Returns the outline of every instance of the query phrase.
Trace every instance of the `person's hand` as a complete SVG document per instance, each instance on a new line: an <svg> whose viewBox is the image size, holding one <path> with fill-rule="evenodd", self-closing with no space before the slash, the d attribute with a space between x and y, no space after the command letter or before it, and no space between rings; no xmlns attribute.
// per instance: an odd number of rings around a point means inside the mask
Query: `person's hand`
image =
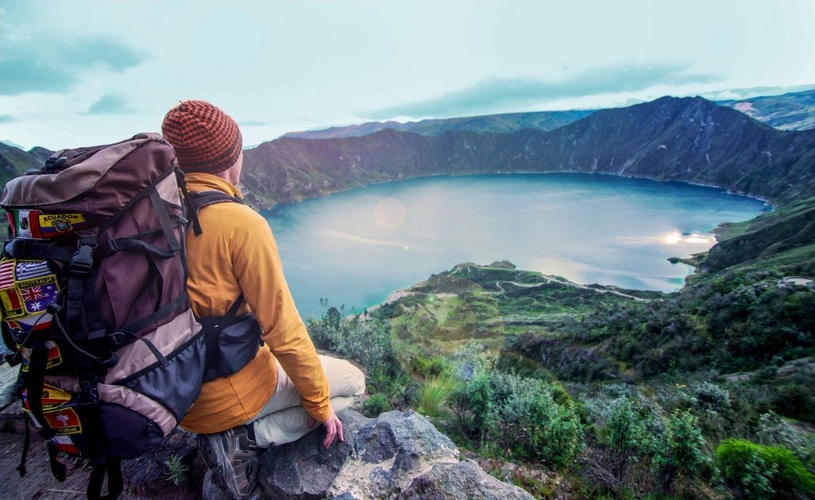
<svg viewBox="0 0 815 500"><path fill-rule="evenodd" d="M344 442L342 423L338 418L332 409L329 419L322 423L326 429L326 435L322 443L322 446L327 449L332 443L336 436L340 442ZM309 428L313 428L318 423L313 417L309 416L307 424Z"/></svg>

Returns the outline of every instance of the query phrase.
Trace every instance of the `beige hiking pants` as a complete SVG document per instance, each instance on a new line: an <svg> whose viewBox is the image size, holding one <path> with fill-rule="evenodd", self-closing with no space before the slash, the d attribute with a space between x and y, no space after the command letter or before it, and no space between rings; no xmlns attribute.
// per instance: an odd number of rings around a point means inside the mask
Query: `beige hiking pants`
<svg viewBox="0 0 815 500"><path fill-rule="evenodd" d="M263 448L274 445L280 445L296 441L310 431L307 425L308 416L302 405L302 398L285 372L278 363L278 378L274 394L259 413L253 420L257 445ZM321 355L319 357L330 388L330 403L335 413L339 413L350 406L365 390L365 378L363 373L348 361Z"/></svg>

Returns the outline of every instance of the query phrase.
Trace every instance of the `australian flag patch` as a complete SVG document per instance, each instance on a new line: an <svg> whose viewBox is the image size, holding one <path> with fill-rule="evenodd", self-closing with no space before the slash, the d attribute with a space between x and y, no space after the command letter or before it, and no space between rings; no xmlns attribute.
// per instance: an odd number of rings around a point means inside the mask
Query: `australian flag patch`
<svg viewBox="0 0 815 500"><path fill-rule="evenodd" d="M46 312L46 307L57 300L60 288L56 274L52 272L47 263L41 260L28 260L4 259L0 264L0 314L11 328L25 332L44 329L50 326L52 315Z"/></svg>

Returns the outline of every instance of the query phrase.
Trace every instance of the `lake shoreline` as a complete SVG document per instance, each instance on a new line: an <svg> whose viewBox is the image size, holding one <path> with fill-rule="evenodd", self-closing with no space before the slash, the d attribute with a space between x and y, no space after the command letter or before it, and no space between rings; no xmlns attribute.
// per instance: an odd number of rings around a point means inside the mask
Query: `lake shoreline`
<svg viewBox="0 0 815 500"><path fill-rule="evenodd" d="M728 193L724 190L682 182L669 182L604 174L600 177L579 172L545 176L535 172L527 174L440 176L407 179L401 183L390 182L283 206L265 214L273 229L292 292L304 316L321 314L316 297L327 298L330 304L356 313L387 301L391 295L463 261L486 263L506 259L528 270L564 277L574 283L610 285L633 290L653 290L671 293L680 290L694 268L676 268L668 258L686 259L715 245L713 231L720 223L747 220L767 210L765 201Z"/></svg>

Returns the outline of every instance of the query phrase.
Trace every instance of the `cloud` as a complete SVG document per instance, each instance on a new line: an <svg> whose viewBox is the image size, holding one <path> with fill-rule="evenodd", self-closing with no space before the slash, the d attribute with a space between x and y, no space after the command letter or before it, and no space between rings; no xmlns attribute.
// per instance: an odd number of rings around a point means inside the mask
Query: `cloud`
<svg viewBox="0 0 815 500"><path fill-rule="evenodd" d="M111 114L129 114L134 112L134 110L128 106L127 101L122 96L116 95L105 95L91 105L87 111L80 114L88 115Z"/></svg>
<svg viewBox="0 0 815 500"><path fill-rule="evenodd" d="M268 122L249 120L244 120L246 121L241 121L240 120L239 125L243 127L257 127L264 126L272 124L272 122Z"/></svg>
<svg viewBox="0 0 815 500"><path fill-rule="evenodd" d="M7 124L16 122L19 120L14 117L10 115L0 115L0 124Z"/></svg>
<svg viewBox="0 0 815 500"><path fill-rule="evenodd" d="M59 93L69 89L82 78L84 72L101 69L105 71L120 73L142 63L148 59L145 54L130 47L111 37L98 37L91 39L54 39L42 38L33 43L29 40L7 38L0 41L4 47L0 55L0 72L3 76L0 82L0 95L12 96L32 92Z"/></svg>
<svg viewBox="0 0 815 500"><path fill-rule="evenodd" d="M378 120L399 116L414 117L432 116L437 117L464 116L510 110L526 109L531 106L567 98L575 98L601 94L641 91L660 84L682 85L692 83L708 83L720 79L715 75L688 72L688 66L669 64L651 64L622 66L589 69L564 80L552 81L525 79L493 79L482 81L469 88L433 99L379 109L365 115Z"/></svg>

